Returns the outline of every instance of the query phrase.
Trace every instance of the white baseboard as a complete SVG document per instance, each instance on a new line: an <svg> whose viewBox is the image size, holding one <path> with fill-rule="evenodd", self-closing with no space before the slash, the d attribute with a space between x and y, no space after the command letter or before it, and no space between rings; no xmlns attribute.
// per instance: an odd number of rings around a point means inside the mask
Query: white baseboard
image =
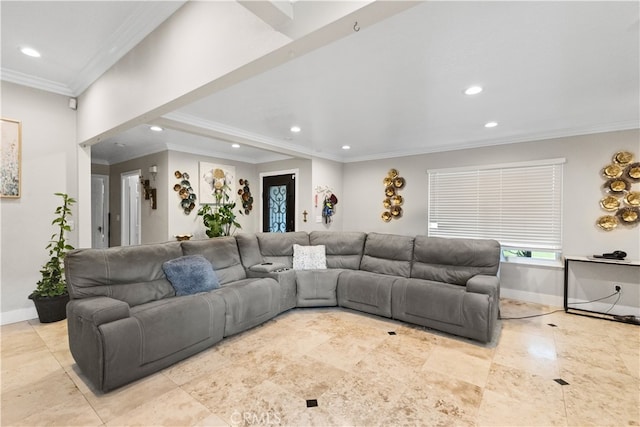
<svg viewBox="0 0 640 427"><path fill-rule="evenodd" d="M544 294L525 291L505 288L501 287L500 290L500 296L506 298L552 306L563 307L564 302L562 296L548 294Z"/></svg>
<svg viewBox="0 0 640 427"><path fill-rule="evenodd" d="M27 308L9 311L0 313L0 324L4 325L38 318L37 312L34 306L30 308Z"/></svg>

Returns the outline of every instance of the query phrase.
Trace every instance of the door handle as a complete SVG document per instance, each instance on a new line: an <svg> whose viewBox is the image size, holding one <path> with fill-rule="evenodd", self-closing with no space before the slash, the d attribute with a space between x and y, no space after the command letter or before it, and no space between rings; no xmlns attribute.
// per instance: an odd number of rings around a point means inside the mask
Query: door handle
<svg viewBox="0 0 640 427"><path fill-rule="evenodd" d="M102 232L102 226L98 226L97 228L99 232Z"/></svg>

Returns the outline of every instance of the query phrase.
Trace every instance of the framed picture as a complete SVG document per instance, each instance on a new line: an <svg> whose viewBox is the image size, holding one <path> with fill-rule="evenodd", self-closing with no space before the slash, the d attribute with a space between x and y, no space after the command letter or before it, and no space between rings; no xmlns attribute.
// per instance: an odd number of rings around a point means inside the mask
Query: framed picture
<svg viewBox="0 0 640 427"><path fill-rule="evenodd" d="M221 202L227 202L222 195L227 194L229 202L233 202L236 198L235 189L235 166L223 165L205 162L199 162L199 199L201 204L213 204L217 203L216 194L221 196Z"/></svg>
<svg viewBox="0 0 640 427"><path fill-rule="evenodd" d="M0 197L17 198L21 197L21 121L2 118L0 124L1 135L0 146Z"/></svg>

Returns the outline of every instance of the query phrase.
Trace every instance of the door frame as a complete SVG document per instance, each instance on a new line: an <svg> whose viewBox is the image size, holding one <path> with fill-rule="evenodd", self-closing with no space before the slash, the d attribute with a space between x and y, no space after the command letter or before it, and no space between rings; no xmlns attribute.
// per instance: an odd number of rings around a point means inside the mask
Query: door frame
<svg viewBox="0 0 640 427"><path fill-rule="evenodd" d="M121 207L120 205L121 224L120 246L139 245L142 241L142 228L141 219L142 215L141 211L142 207L141 196L141 185L140 181L141 173L141 169L121 173L120 179ZM125 185L125 181L134 176L136 177L137 187L137 209L138 215L137 219L138 237L138 242L131 243L130 238L130 233L125 233L129 229L124 225L129 223L129 212L125 210L125 206L129 205L126 195L128 192L124 191ZM125 244L125 234L127 243Z"/></svg>
<svg viewBox="0 0 640 427"><path fill-rule="evenodd" d="M263 223L264 207L262 202L264 193L263 178L266 177L290 174L294 176L294 195L295 199L294 218L294 231L298 231L299 203L299 169L291 169L287 170L265 172L259 173L259 194L261 195L260 199L259 214L259 230L263 230Z"/></svg>
<svg viewBox="0 0 640 427"><path fill-rule="evenodd" d="M109 213L110 191L109 187L110 181L109 175L99 174L91 174L92 181L95 178L102 180L104 186L103 205L103 230L105 247L110 247L110 228ZM96 247L93 239L95 231L95 224L93 224L93 209L91 218L92 220L91 229L92 247ZM92 210L93 208L93 197L94 199L93 190L93 185L92 188Z"/></svg>

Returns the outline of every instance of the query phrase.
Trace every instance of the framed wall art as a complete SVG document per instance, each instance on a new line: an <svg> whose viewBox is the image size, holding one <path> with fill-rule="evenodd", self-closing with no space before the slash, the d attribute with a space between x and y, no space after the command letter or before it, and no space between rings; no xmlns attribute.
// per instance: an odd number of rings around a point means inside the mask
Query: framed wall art
<svg viewBox="0 0 640 427"><path fill-rule="evenodd" d="M1 135L0 146L0 197L17 198L21 197L21 122L16 120L2 118L0 124Z"/></svg>
<svg viewBox="0 0 640 427"><path fill-rule="evenodd" d="M199 199L201 204L215 204L219 201L226 204L228 200L234 200L235 194L235 166L223 165L205 162L199 162ZM220 199L215 199L217 194Z"/></svg>

